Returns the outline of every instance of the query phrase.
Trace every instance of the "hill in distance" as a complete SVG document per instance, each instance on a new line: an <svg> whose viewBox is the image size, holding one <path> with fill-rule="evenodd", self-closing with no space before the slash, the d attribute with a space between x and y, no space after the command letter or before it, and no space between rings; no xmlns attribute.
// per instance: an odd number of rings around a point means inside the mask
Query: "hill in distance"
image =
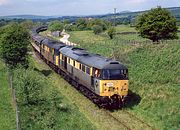
<svg viewBox="0 0 180 130"><path fill-rule="evenodd" d="M79 18L99 18L106 19L110 20L115 18L114 17L115 15L117 19L125 18L129 18L131 19L135 17L140 14L145 12L148 11L148 10L144 11L139 11L135 12L127 11L123 11L115 14L111 14L97 15L81 16L48 16L32 15L16 15L4 16L0 16L0 19L26 19L35 20L39 19L40 20L57 19L61 20L64 19L70 19L70 21L73 21ZM178 19L180 20L180 7L173 7L169 8L165 8L167 9Z"/></svg>

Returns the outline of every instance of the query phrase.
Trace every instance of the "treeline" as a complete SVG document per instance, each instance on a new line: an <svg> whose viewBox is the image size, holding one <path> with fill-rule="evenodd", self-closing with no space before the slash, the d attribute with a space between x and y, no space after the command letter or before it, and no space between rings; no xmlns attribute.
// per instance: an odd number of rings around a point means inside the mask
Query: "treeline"
<svg viewBox="0 0 180 130"><path fill-rule="evenodd" d="M67 20L66 20L62 22L57 20L50 22L48 28L51 32L55 31L59 31L61 32L64 28L67 31L78 31L91 30L97 35L101 33L106 31L110 38L113 39L113 37L115 34L115 28L111 25L113 25L111 22L99 19L86 19L80 18L82 19L79 19L75 22L71 23Z"/></svg>

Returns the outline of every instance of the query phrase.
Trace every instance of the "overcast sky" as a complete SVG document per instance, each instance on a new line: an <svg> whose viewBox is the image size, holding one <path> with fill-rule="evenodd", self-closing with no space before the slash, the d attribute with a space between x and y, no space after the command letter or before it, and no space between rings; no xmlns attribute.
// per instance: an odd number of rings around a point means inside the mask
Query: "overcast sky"
<svg viewBox="0 0 180 130"><path fill-rule="evenodd" d="M39 15L52 16L59 15L57 16L68 15L85 15L102 14L111 13L113 12L113 8L117 8L117 12L125 11L129 10L130 11L137 11L150 9L157 6L168 7L180 7L180 0L0 0L0 16L11 15L28 14Z"/></svg>

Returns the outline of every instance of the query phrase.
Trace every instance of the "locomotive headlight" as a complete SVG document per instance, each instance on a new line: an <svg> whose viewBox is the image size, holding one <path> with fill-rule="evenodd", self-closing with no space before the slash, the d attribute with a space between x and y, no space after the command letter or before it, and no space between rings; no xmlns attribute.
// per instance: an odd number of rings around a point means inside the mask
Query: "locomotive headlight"
<svg viewBox="0 0 180 130"><path fill-rule="evenodd" d="M106 83L107 87L113 87L114 85L114 83L107 83L107 85Z"/></svg>

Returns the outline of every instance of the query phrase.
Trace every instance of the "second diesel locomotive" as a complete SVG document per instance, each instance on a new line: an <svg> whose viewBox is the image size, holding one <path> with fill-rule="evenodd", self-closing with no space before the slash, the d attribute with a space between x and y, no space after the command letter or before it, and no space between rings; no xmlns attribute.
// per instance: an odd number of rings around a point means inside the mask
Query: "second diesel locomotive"
<svg viewBox="0 0 180 130"><path fill-rule="evenodd" d="M59 73L66 77L67 80L72 82L77 88L80 84L89 91L87 96L92 96L91 100L96 100L99 104L109 106L121 107L128 93L128 69L124 65L117 61L112 59L106 58L102 56L95 54L90 53L83 49L76 47L68 46L63 43L48 39L38 34L39 32L47 29L47 26L43 26L33 30L31 35L33 42L32 44L34 48L45 61L54 69Z"/></svg>

